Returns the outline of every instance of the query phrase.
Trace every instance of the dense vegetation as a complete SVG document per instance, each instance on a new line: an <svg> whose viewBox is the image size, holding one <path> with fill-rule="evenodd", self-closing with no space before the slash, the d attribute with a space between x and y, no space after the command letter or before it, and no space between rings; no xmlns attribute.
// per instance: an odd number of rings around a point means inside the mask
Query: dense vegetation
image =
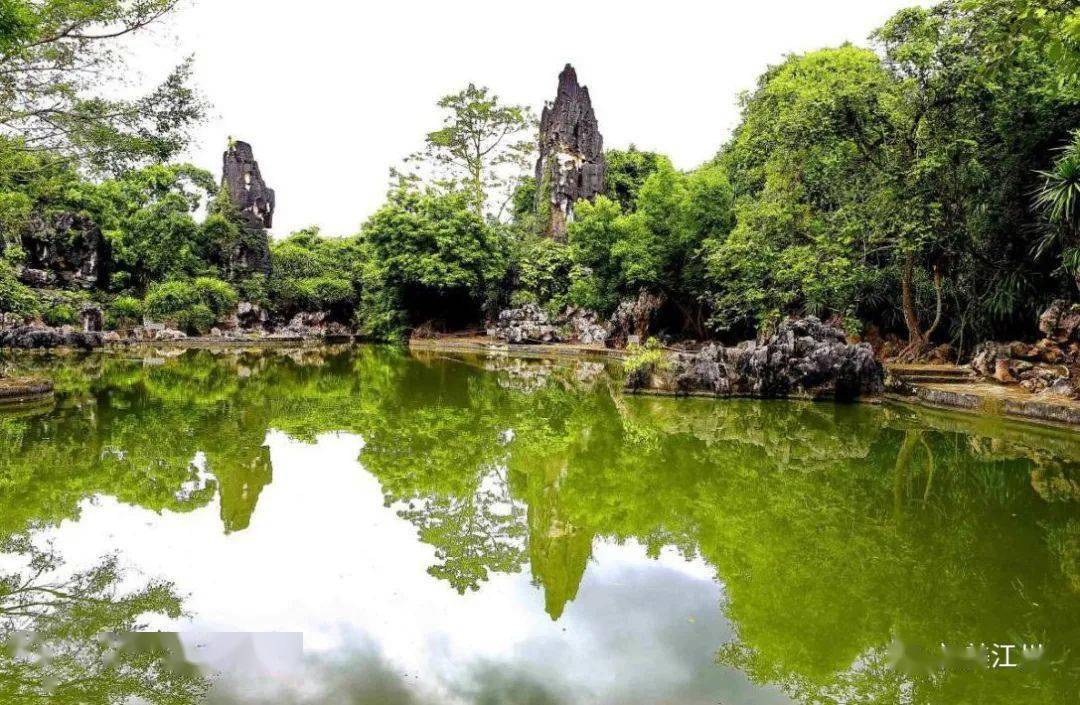
<svg viewBox="0 0 1080 705"><path fill-rule="evenodd" d="M68 0L0 0L0 116L0 310L67 321L85 299L102 302L116 325L131 325L142 316L167 316L192 331L207 331L237 299L256 302L283 321L300 311L323 311L373 337L393 338L419 326L474 328L503 307L534 301L552 310L577 305L609 316L620 302L646 291L662 302L654 332L672 337L744 338L784 315L809 313L839 320L851 333L897 333L915 353L932 343L951 342L968 351L980 339L1030 336L1039 310L1052 298L1074 298L1080 272L1080 12L1070 0L952 0L899 12L872 34L869 48L847 45L788 57L766 71L742 99L742 121L718 154L696 170L681 172L663 155L633 148L609 151L606 194L578 205L565 243L546 238L529 169L536 125L531 113L473 85L438 102L446 118L395 178L386 202L354 236L325 238L311 228L272 243L270 276L229 271L226 254L244 234L210 173L169 162L186 144L186 130L204 111L182 65L151 95L125 104L95 96L96 87L124 67L99 30L103 25L134 33L173 8L170 2L106 0L87 13ZM77 214L101 228L107 244L106 275L90 287L55 285L32 289L18 280L29 232L62 213ZM56 107L42 108L53 94L30 75L59 85Z"/></svg>

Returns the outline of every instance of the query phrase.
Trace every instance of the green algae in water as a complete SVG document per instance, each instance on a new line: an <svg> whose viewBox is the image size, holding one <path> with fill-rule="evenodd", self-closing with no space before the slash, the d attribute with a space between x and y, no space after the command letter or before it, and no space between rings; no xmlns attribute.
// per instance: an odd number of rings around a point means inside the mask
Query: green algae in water
<svg viewBox="0 0 1080 705"><path fill-rule="evenodd" d="M885 406L628 397L618 394L617 370L598 362L575 363L408 353L391 348L364 348L15 358L12 369L56 380L56 405L0 418L0 534L51 541L56 554L74 567L113 551L138 577L171 581L185 615L163 607L148 626L171 631L304 631L309 658L293 678L218 677L209 702L349 702L1073 703L1080 686L1074 647L1080 634L1080 435L955 414ZM172 702L203 702L201 691L185 681ZM0 692L16 692L18 670L0 670ZM22 619L20 629L49 626Z"/></svg>

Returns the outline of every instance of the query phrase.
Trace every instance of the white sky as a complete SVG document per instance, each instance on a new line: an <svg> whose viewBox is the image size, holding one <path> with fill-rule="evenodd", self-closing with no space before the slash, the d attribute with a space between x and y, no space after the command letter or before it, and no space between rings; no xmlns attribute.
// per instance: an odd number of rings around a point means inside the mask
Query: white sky
<svg viewBox="0 0 1080 705"><path fill-rule="evenodd" d="M186 52L196 55L196 83L213 105L211 120L199 132L189 160L219 175L221 156L228 134L252 143L266 181L277 191L276 236L315 223L328 235L351 235L384 200L390 167L421 146L424 134L440 125L435 100L472 82L490 87L507 101L539 107L554 96L557 75L566 62L574 63L581 81L589 87L606 147L624 147L630 143L669 154L679 168L690 168L711 157L738 121L737 94L752 87L758 74L787 54L848 42L865 44L867 35L897 9L930 0L715 0L711 2L614 0L580 0L570 3L541 0L429 0L364 2L339 0L191 0L152 43L138 46L135 64L143 67L141 79L155 84L159 74Z"/></svg>

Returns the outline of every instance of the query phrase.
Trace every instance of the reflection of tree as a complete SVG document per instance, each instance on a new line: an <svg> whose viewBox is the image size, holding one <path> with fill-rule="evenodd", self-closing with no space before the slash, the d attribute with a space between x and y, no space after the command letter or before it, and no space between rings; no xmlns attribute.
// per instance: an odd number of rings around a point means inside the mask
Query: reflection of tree
<svg viewBox="0 0 1080 705"><path fill-rule="evenodd" d="M209 685L196 669L185 662L177 639L164 635L150 635L139 641L123 635L138 629L147 613L179 617L180 601L169 584L154 581L138 590L123 593L119 587L124 577L114 556L84 571L64 573L60 560L52 551L39 549L24 537L13 537L0 542L0 550L9 562L15 560L20 567L0 574L0 665L0 702L13 705L84 704L121 705L137 697L144 702L165 705L186 705L201 702Z"/></svg>
<svg viewBox="0 0 1080 705"><path fill-rule="evenodd" d="M1031 680L982 679L963 675L916 681L887 670L883 653L893 638L924 645L1000 640L1045 642L1051 649L1080 639L1080 553L1076 515L1080 442L1066 434L972 421L967 417L865 406L725 400L621 398L571 365L492 364L430 356L418 361L388 347L269 355L188 353L148 369L120 361L96 362L84 379L69 370L56 412L0 424L0 443L18 450L0 456L0 526L69 517L80 498L102 492L154 509L201 507L220 486L225 530L244 529L271 474L263 442L269 428L309 441L327 431L355 432L366 440L360 461L380 482L386 498L436 552L432 573L460 591L479 588L492 572L518 571L528 559L551 616L557 619L577 593L596 538L640 541L652 556L668 545L710 562L725 585L725 610L737 637L720 651L721 659L808 702L890 702L907 689L918 694L914 701L995 702L1030 696L1057 703L1080 679L1066 664ZM200 485L203 494L176 491L199 479L192 460L201 453L217 483ZM49 467L78 468L70 476Z"/></svg>
<svg viewBox="0 0 1080 705"><path fill-rule="evenodd" d="M504 573L517 572L523 561L523 541L525 532L520 519L521 510L509 496L504 479L496 469L481 480L480 486L465 497L439 496L412 499L397 513L417 526L421 540L435 547L437 563L427 570L432 576L447 580L459 593L478 589L481 582L487 580L490 572Z"/></svg>

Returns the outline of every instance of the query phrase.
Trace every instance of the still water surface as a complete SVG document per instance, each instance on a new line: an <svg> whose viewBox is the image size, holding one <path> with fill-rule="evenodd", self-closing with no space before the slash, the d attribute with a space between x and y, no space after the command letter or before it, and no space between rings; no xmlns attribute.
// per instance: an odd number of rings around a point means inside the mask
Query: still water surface
<svg viewBox="0 0 1080 705"><path fill-rule="evenodd" d="M0 652L0 700L7 702L122 702L129 696L168 703L536 703L1076 703L1080 694L1080 437L1074 434L891 406L624 397L604 365L442 356L367 348L258 353L164 352L71 358L17 358L8 364L53 375L60 389L54 406L0 413L0 532L8 554L0 565L0 629L45 632L78 656L29 672ZM183 677L138 658L116 667L89 662L91 634L133 625L180 633L189 660L199 665ZM37 612L10 603L45 553L50 562L40 576L98 576L84 605ZM166 585L178 601L124 602L148 585ZM976 659L943 659L942 644L951 651L975 645ZM53 669L59 683L30 682Z"/></svg>

